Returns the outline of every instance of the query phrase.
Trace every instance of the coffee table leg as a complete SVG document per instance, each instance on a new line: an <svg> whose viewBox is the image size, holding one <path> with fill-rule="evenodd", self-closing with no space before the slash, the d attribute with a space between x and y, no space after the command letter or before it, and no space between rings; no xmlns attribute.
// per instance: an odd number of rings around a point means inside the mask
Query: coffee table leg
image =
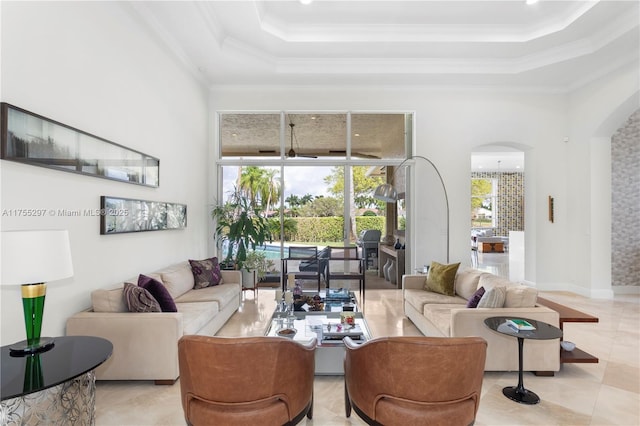
<svg viewBox="0 0 640 426"><path fill-rule="evenodd" d="M536 404L540 402L540 398L535 393L524 388L523 381L523 348L524 338L518 337L519 372L519 376L518 385L503 388L503 394L510 399L517 402L525 404Z"/></svg>

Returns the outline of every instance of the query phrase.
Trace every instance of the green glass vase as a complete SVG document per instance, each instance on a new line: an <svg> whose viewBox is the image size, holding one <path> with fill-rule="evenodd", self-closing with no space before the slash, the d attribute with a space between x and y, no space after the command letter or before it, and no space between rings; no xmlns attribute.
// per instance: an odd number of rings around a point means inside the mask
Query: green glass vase
<svg viewBox="0 0 640 426"><path fill-rule="evenodd" d="M53 347L53 338L41 338L41 332L46 292L46 283L38 283L36 284L26 284L21 286L25 326L27 339L14 345L10 346L10 353L14 356L27 355L45 351Z"/></svg>

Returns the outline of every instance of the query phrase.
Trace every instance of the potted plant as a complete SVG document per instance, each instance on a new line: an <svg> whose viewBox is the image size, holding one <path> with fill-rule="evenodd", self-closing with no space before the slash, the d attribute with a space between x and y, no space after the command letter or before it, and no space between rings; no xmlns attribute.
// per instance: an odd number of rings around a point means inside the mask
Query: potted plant
<svg viewBox="0 0 640 426"><path fill-rule="evenodd" d="M263 216L260 210L254 206L246 195L236 189L227 203L217 206L211 211L212 218L216 221L215 236L218 240L219 244L226 240L228 242L224 262L235 264L236 269L242 269L247 257L248 248L254 249L262 245L271 238L267 217Z"/></svg>
<svg viewBox="0 0 640 426"><path fill-rule="evenodd" d="M274 264L272 260L266 258L266 254L262 251L255 251L255 250L248 253L244 261L241 269L243 276L243 286L247 288L253 288L265 277L267 272L273 268Z"/></svg>

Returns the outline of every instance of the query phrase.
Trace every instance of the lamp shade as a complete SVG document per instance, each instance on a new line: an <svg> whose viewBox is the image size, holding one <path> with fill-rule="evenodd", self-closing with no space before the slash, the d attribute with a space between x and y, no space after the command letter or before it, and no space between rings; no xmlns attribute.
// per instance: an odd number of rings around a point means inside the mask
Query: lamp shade
<svg viewBox="0 0 640 426"><path fill-rule="evenodd" d="M68 230L22 230L20 231L2 231L1 236L1 276L0 285L17 285L43 283L71 277L73 273Z"/></svg>
<svg viewBox="0 0 640 426"><path fill-rule="evenodd" d="M389 203L393 203L397 202L398 198L397 190L389 183L385 183L378 186L374 192L373 197L379 200L381 200Z"/></svg>

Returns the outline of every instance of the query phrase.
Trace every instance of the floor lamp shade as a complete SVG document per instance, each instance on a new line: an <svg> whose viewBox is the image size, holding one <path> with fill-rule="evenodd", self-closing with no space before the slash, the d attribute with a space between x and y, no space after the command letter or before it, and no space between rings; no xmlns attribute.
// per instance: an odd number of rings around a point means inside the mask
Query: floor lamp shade
<svg viewBox="0 0 640 426"><path fill-rule="evenodd" d="M389 203L394 203L398 201L398 195L397 191L394 186L388 183L386 183L378 186L374 192L374 198Z"/></svg>
<svg viewBox="0 0 640 426"><path fill-rule="evenodd" d="M28 231L3 231L1 237L1 278L0 285L21 285L26 332L27 340L17 343L10 348L12 355L21 355L37 353L50 349L53 345L53 339L40 337L46 291L46 282L67 278L73 276L73 271L68 232L64 230L30 230Z"/></svg>

